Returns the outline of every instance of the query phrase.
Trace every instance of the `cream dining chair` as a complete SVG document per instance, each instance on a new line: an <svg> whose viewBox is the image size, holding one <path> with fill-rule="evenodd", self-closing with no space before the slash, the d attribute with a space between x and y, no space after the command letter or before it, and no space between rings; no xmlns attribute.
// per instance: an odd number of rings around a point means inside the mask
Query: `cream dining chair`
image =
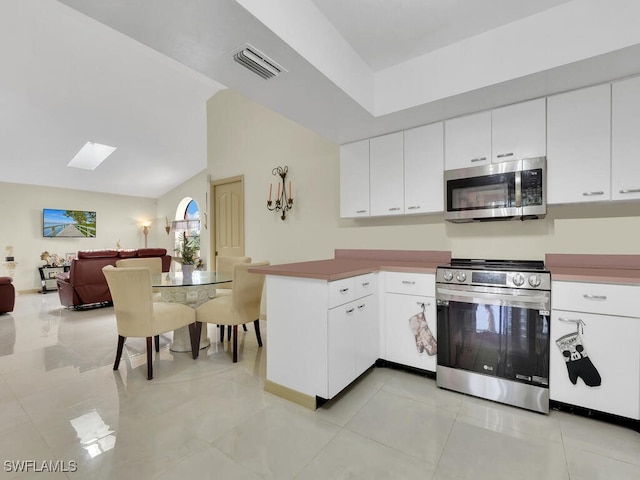
<svg viewBox="0 0 640 480"><path fill-rule="evenodd" d="M233 287L231 295L220 296L206 302L196 309L196 335L199 330L200 323L204 322L233 327L233 342L232 346L233 362L237 363L237 348L238 326L253 322L259 347L262 347L259 323L260 309L264 280L263 274L248 273L250 268L267 266L270 262L260 262L251 264L245 264L239 263L234 266L233 277ZM199 335L196 343L199 344Z"/></svg>
<svg viewBox="0 0 640 480"><path fill-rule="evenodd" d="M233 276L233 270L235 265L241 263L247 264L251 262L251 257L243 256L216 256L216 272L225 276ZM220 284L216 286L216 296L230 295L233 287L233 281L232 283ZM220 324L220 342L224 341L225 326ZM231 328L228 331L228 340L231 340ZM243 325L243 329L247 331L246 325Z"/></svg>
<svg viewBox="0 0 640 480"><path fill-rule="evenodd" d="M156 339L156 352L159 351L159 335L188 325L191 339L192 357L197 359L199 343L194 343L195 338L201 336L194 331L196 318L195 310L183 304L168 302L152 302L151 271L148 267L122 268L117 268L110 265L102 269L108 284L112 297L116 317L118 336L118 342L116 356L113 369L118 369L126 337L145 337L147 354L147 377L149 381L153 378L152 357L152 336Z"/></svg>
<svg viewBox="0 0 640 480"><path fill-rule="evenodd" d="M119 268L146 267L150 269L152 275L158 274L162 274L162 259L159 257L146 257L142 258L127 258L116 260L116 267ZM162 301L161 293L158 288L152 288L153 296L153 301L158 302ZM156 351L159 347L159 338L156 336Z"/></svg>

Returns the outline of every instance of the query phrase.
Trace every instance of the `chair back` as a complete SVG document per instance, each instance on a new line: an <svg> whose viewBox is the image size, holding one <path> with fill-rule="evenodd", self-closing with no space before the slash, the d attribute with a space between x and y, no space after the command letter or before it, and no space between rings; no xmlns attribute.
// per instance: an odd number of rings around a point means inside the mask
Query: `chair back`
<svg viewBox="0 0 640 480"><path fill-rule="evenodd" d="M232 298L232 310L234 323L241 324L252 322L258 319L260 315L260 308L265 277L264 274L249 273L249 268L268 266L270 262L259 262L251 264L236 264L234 268Z"/></svg>
<svg viewBox="0 0 640 480"><path fill-rule="evenodd" d="M251 261L251 257L241 256L216 256L216 271L220 274L227 276L232 277L234 272L234 266L239 263L244 264L249 264ZM232 283L228 283L226 284L222 284L216 285L216 289L232 289L233 287Z"/></svg>
<svg viewBox="0 0 640 480"><path fill-rule="evenodd" d="M146 257L142 258L130 258L120 259L116 261L116 267L121 268L128 268L145 267L150 269L152 274L162 274L163 270L162 258L158 257Z"/></svg>
<svg viewBox="0 0 640 480"><path fill-rule="evenodd" d="M113 301L117 324L118 334L125 337L147 337L153 335L153 311L151 277L151 270L145 267L127 268L118 268L111 266L107 266L102 269L108 284Z"/></svg>

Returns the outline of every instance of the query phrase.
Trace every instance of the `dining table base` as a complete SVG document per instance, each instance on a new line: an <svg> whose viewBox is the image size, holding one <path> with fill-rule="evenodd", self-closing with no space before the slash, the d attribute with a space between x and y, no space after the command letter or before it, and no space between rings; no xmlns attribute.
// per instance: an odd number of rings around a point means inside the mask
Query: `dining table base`
<svg viewBox="0 0 640 480"><path fill-rule="evenodd" d="M189 327L185 326L173 331L173 338L170 347L170 351L177 352L191 352L191 345ZM200 350L208 348L210 346L211 342L208 337L207 324L203 323L201 325L201 331L199 348Z"/></svg>

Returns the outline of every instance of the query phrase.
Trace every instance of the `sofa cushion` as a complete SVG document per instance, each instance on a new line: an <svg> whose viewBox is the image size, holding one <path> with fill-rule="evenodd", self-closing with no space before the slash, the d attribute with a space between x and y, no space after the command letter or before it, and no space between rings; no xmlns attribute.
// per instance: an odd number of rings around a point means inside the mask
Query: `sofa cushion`
<svg viewBox="0 0 640 480"><path fill-rule="evenodd" d="M138 256L138 250L136 249L124 249L118 251L118 257L123 258L133 258Z"/></svg>
<svg viewBox="0 0 640 480"><path fill-rule="evenodd" d="M153 257L162 256L166 255L167 251L166 249L162 248L142 248L138 249L138 256L141 257Z"/></svg>
<svg viewBox="0 0 640 480"><path fill-rule="evenodd" d="M77 259L103 258L118 258L118 251L110 249L105 249L103 250L82 250L78 251L77 255Z"/></svg>
<svg viewBox="0 0 640 480"><path fill-rule="evenodd" d="M3 284L11 284L13 280L11 277L0 277L0 285Z"/></svg>

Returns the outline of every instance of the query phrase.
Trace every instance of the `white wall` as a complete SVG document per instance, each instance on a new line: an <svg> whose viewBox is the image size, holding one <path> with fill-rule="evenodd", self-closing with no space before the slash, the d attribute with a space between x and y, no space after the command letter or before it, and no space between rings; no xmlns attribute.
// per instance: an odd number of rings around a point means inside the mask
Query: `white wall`
<svg viewBox="0 0 640 480"><path fill-rule="evenodd" d="M39 274L37 268L43 264L39 257L44 250L61 256L84 249L116 248L118 241L122 248L137 248L144 247L144 236L142 232L142 221L156 219L156 203L154 199L27 185L0 182L0 256L0 275L7 275L3 263L6 255L5 248L9 245L13 246L13 255L18 263L14 276L14 285L18 291L33 290L41 287ZM96 211L97 219L97 238L43 238L42 233L42 208L47 208ZM156 246L156 230L153 223L148 238L148 246Z"/></svg>
<svg viewBox="0 0 640 480"><path fill-rule="evenodd" d="M463 224L451 224L443 221L442 215L346 220L339 219L339 147L323 138L231 90L218 92L208 103L208 170L213 180L244 174L245 182L246 253L257 261L265 259L275 263L331 258L335 248L361 248L451 250L456 257L525 259L544 259L545 253L640 253L640 203L549 207L547 216L544 220ZM274 167L287 165L294 185L294 208L284 221L266 208L269 183L276 180L270 173ZM197 188L177 188L184 194L195 194Z"/></svg>

